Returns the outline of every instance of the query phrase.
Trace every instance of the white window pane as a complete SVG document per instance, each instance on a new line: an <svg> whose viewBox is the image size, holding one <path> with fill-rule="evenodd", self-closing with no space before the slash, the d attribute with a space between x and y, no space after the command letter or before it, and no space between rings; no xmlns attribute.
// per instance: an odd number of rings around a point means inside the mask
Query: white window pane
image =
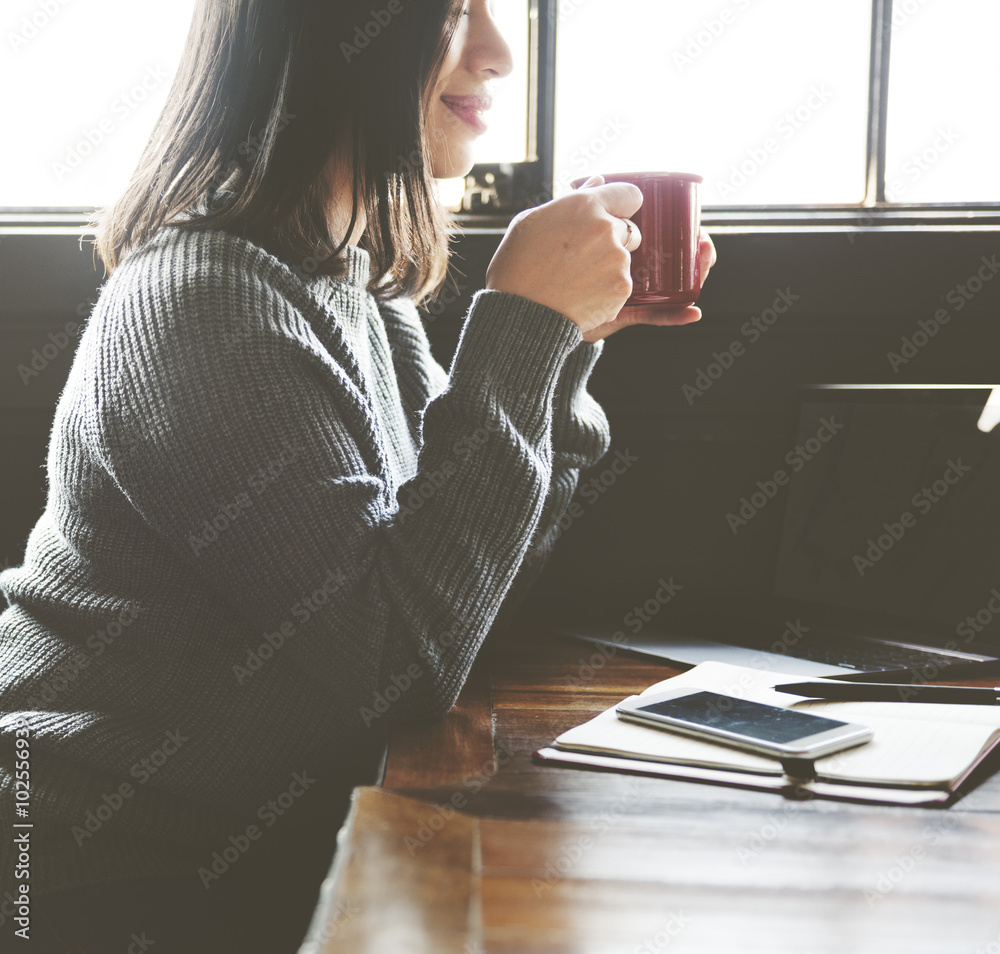
<svg viewBox="0 0 1000 954"><path fill-rule="evenodd" d="M572 178L597 172L652 169L694 172L705 176L703 202L710 205L855 203L864 197L871 21L871 0L837 0L836 5L786 0L567 0L560 3L556 88L556 194L567 191Z"/></svg>
<svg viewBox="0 0 1000 954"><path fill-rule="evenodd" d="M527 157L528 48L528 0L494 0L493 7L494 17L503 36L511 49L514 66L512 72L494 85L494 107L487 115L488 131L478 140L475 153L477 161L486 163L523 162Z"/></svg>
<svg viewBox="0 0 1000 954"><path fill-rule="evenodd" d="M8 147L0 152L0 207L94 207L113 201L126 185L164 103L182 52L196 0L73 0L7 0L0 10L0 86L6 93L0 100L0 124ZM517 162L526 159L528 60L528 0L495 0L495 16L512 49L515 65L512 74L496 85L495 107L489 118L490 131L480 140L477 156L485 162Z"/></svg>
<svg viewBox="0 0 1000 954"><path fill-rule="evenodd" d="M0 19L3 52L0 56L0 87L7 91L0 102L0 128L8 131L7 146L0 155L0 207L89 207L112 201L124 187L135 166L171 85L190 22L195 0L108 0L66 3L19 2L5 4Z"/></svg>
<svg viewBox="0 0 1000 954"><path fill-rule="evenodd" d="M997 120L996 95L1000 85L1000 57L997 52L1000 35L1000 4L995 0L895 0L890 65L887 136L886 199L895 202L1000 202L997 174L1000 159L1000 124Z"/></svg>

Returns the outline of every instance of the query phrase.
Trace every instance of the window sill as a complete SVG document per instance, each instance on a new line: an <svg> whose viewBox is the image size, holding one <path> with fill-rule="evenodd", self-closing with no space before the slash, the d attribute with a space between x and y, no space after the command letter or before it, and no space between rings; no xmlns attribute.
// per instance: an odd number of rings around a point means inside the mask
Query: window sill
<svg viewBox="0 0 1000 954"><path fill-rule="evenodd" d="M962 231L995 230L1000 227L1000 204L976 206L949 205L867 208L851 206L807 208L797 207L705 207L701 223L709 230L731 232L792 232L881 230ZM511 216L504 214L476 214L460 213L455 216L457 231L472 235L502 234L510 224Z"/></svg>
<svg viewBox="0 0 1000 954"><path fill-rule="evenodd" d="M799 207L705 207L701 223L710 230L731 233L760 232L786 232L931 231L994 231L1000 228L1000 203L974 206L940 205L863 208L848 206L807 208ZM82 237L92 233L89 227L93 212L87 209L15 210L0 210L0 235L33 234L72 234ZM455 231L467 235L502 235L513 217L509 214L478 214L460 213L455 215Z"/></svg>

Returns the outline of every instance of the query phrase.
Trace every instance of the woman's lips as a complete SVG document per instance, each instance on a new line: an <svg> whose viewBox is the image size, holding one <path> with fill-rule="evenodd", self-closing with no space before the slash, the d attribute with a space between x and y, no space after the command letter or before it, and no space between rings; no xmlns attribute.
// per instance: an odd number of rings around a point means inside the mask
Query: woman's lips
<svg viewBox="0 0 1000 954"><path fill-rule="evenodd" d="M440 100L457 116L480 134L485 133L488 128L481 115L492 107L492 99L487 96L471 96L443 95Z"/></svg>

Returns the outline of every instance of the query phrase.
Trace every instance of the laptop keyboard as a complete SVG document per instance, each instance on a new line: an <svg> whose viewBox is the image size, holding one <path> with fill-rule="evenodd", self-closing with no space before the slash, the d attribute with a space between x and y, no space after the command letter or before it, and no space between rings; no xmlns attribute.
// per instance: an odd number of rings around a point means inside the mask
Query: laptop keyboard
<svg viewBox="0 0 1000 954"><path fill-rule="evenodd" d="M913 668L934 664L940 666L953 664L964 660L951 654L894 646L863 638L839 635L828 640L804 638L797 643L789 654L812 661L864 671L871 671Z"/></svg>

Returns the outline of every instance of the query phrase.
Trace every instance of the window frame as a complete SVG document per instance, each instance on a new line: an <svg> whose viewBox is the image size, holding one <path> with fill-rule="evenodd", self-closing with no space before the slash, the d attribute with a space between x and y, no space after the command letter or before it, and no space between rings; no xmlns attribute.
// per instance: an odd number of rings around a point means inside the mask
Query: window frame
<svg viewBox="0 0 1000 954"><path fill-rule="evenodd" d="M865 164L865 197L857 204L739 205L705 205L702 220L707 227L768 228L810 227L855 229L876 227L949 229L1000 226L1000 202L903 204L886 201L886 145L893 0L872 0L868 122ZM506 167L493 164L477 164L469 175L482 183L486 174L510 175L513 212L538 204L525 199L552 197L554 149L555 50L558 0L531 0L532 18L537 18L530 58L534 65L536 84L529 83L529 98L538 121L534 130L536 159ZM498 229L509 223L510 216L482 211L457 213L458 222L467 230Z"/></svg>
<svg viewBox="0 0 1000 954"><path fill-rule="evenodd" d="M945 230L1000 226L1000 202L903 204L886 201L886 142L893 0L872 0L872 13L868 119L864 199L858 204L735 205L705 205L702 218L704 226L740 229L841 228L849 231L872 228L933 228ZM553 198L555 121L555 73L558 0L527 0L529 21L527 161L516 163L477 163L468 175L469 190L496 191L499 203L476 210L455 213L456 226L465 233L503 233L514 214ZM94 209L81 207L0 208L0 232L6 236L22 232L76 232L85 236Z"/></svg>

